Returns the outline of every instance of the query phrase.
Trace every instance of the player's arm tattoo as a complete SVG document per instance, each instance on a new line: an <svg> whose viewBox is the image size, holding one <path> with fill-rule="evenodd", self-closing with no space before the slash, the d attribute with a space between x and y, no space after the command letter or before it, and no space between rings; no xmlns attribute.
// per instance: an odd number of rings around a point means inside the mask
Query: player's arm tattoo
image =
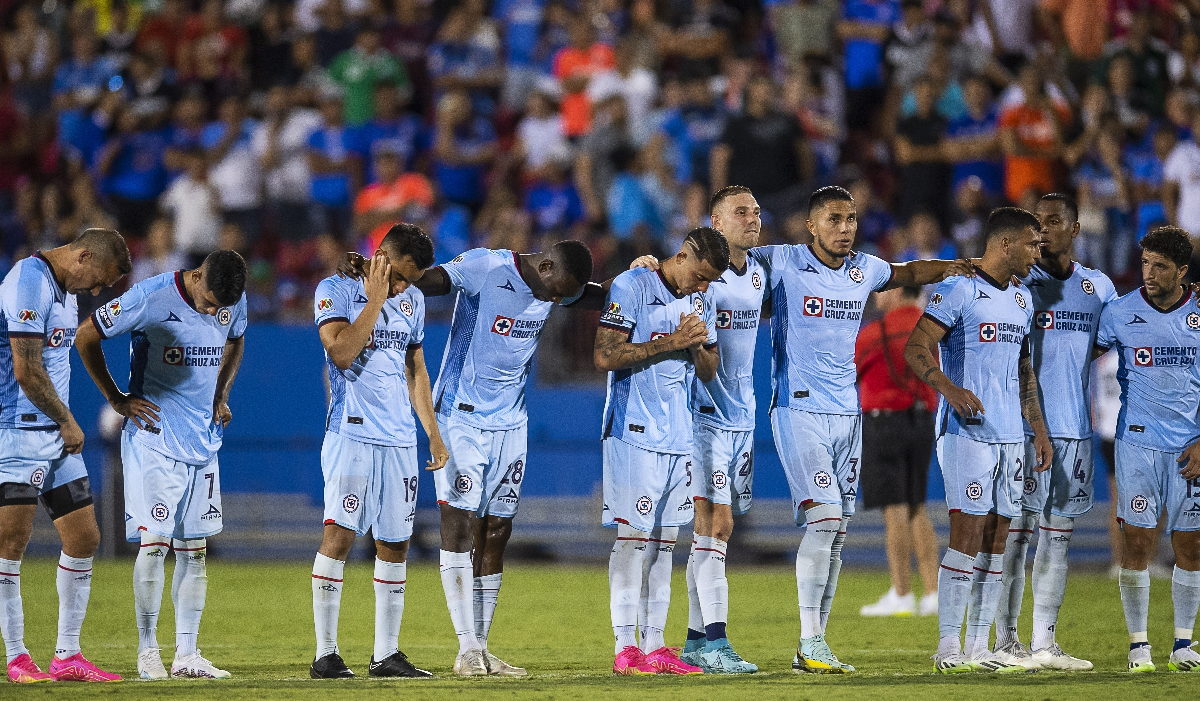
<svg viewBox="0 0 1200 701"><path fill-rule="evenodd" d="M597 369L604 371L610 371L632 367L662 353L672 351L670 336L664 336L645 343L630 343L628 332L601 326L597 331L594 352L594 359Z"/></svg>
<svg viewBox="0 0 1200 701"><path fill-rule="evenodd" d="M921 318L908 340L904 350L904 359L916 375L925 383L939 392L950 380L941 370L935 357L934 350L946 331L927 318Z"/></svg>
<svg viewBox="0 0 1200 701"><path fill-rule="evenodd" d="M436 266L426 270L423 276L414 285L426 296L443 296L448 294L452 291L452 287L450 279L441 266Z"/></svg>
<svg viewBox="0 0 1200 701"><path fill-rule="evenodd" d="M61 426L71 423L74 419L68 407L59 396L43 364L43 355L44 339L40 337L10 337L13 355L14 373L18 383L29 399L36 407Z"/></svg>
<svg viewBox="0 0 1200 701"><path fill-rule="evenodd" d="M1019 359L1020 404L1022 415L1034 430L1035 433L1046 433L1042 409L1040 403L1039 389L1037 377L1032 365L1032 357L1027 355Z"/></svg>
<svg viewBox="0 0 1200 701"><path fill-rule="evenodd" d="M215 400L218 404L227 403L231 388L240 366L244 350L244 336L235 339L231 338L226 342L217 380Z"/></svg>

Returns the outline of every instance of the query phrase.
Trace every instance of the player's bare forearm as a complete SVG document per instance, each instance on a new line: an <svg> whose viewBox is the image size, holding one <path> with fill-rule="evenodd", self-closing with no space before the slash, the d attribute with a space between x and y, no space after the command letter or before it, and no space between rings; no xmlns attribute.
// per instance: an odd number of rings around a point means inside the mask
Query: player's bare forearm
<svg viewBox="0 0 1200 701"><path fill-rule="evenodd" d="M228 339L225 345L216 385L215 399L216 403L227 403L232 386L240 367L244 351L244 336L234 339Z"/></svg>
<svg viewBox="0 0 1200 701"><path fill-rule="evenodd" d="M40 337L10 337L13 355L14 376L21 388L32 403L36 407L62 427L75 421L68 407L60 398L43 364L43 350L44 340Z"/></svg>
<svg viewBox="0 0 1200 701"><path fill-rule="evenodd" d="M611 285L612 279L611 278L602 284L591 282L585 284L582 295L574 302L567 306L571 309L594 311L603 311L609 286Z"/></svg>
<svg viewBox="0 0 1200 701"><path fill-rule="evenodd" d="M425 296L443 296L449 294L452 290L452 285L449 277L439 265L426 270L422 278L414 284Z"/></svg>
<svg viewBox="0 0 1200 701"><path fill-rule="evenodd" d="M710 347L701 346L694 349L690 349L690 355L694 364L696 377L702 382L708 382L715 378L719 363L719 349L715 344Z"/></svg>
<svg viewBox="0 0 1200 701"><path fill-rule="evenodd" d="M670 337L666 336L642 343L630 343L628 332L601 327L597 331L594 353L594 361L597 368L602 371L611 371L628 368L646 361L660 354L674 351Z"/></svg>
<svg viewBox="0 0 1200 701"><path fill-rule="evenodd" d="M95 326L93 318L89 318L79 326L74 343L74 347L79 354L81 361L106 400L112 405L123 398L123 394L115 383L107 366L101 343L102 338Z"/></svg>
<svg viewBox="0 0 1200 701"><path fill-rule="evenodd" d="M421 347L411 348L406 351L406 366L405 371L411 404L418 419L429 436L438 435L438 430L431 392L431 384Z"/></svg>
<svg viewBox="0 0 1200 701"><path fill-rule="evenodd" d="M912 370L923 382L941 393L940 387L945 387L945 383L949 383L949 379L940 369L934 351L944 332L941 328L923 318L918 323L908 340L904 349L904 359ZM935 330L931 332L928 326L932 326Z"/></svg>
<svg viewBox="0 0 1200 701"><path fill-rule="evenodd" d="M1020 358L1019 365L1020 401L1022 415L1030 425L1036 435L1044 437L1047 433L1040 401L1037 376L1032 366L1032 361L1030 355Z"/></svg>
<svg viewBox="0 0 1200 701"><path fill-rule="evenodd" d="M968 276L974 276L974 266L972 260L960 259L958 260L916 260L904 263L892 265L893 274L891 280L884 289L892 289L898 287L918 286L937 283L948 277L959 275Z"/></svg>
<svg viewBox="0 0 1200 701"><path fill-rule="evenodd" d="M354 360L371 341L375 323L382 308L382 302L368 301L362 312L353 323L342 321L333 321L323 324L319 329L320 339L331 360L341 370L349 369Z"/></svg>

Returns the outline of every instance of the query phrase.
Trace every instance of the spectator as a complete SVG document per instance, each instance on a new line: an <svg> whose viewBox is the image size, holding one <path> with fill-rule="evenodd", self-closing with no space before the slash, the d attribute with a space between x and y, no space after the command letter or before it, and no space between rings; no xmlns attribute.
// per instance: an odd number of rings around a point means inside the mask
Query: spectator
<svg viewBox="0 0 1200 701"><path fill-rule="evenodd" d="M524 167L527 174L536 175L556 154L569 153L570 147L565 137L563 121L551 96L543 91L532 91L527 99L525 113L517 128L517 140L513 150L516 157L524 159Z"/></svg>
<svg viewBox="0 0 1200 701"><path fill-rule="evenodd" d="M953 244L942 237L942 230L936 217L931 212L917 211L909 220L906 229L906 247L893 257L898 262L932 259L954 259L959 257Z"/></svg>
<svg viewBox="0 0 1200 701"><path fill-rule="evenodd" d="M1015 72L1034 54L1034 41L1035 19L1039 13L1037 0L987 0L977 4L978 11L975 16L976 35L984 39L983 46L994 54L1000 63L1010 72Z"/></svg>
<svg viewBox="0 0 1200 701"><path fill-rule="evenodd" d="M671 15L669 20L672 30L661 43L664 55L676 58L680 72L695 73L710 76L717 74L720 68L719 58L728 54L732 47L732 29L737 25L738 13L733 7L718 0L679 0L671 4Z"/></svg>
<svg viewBox="0 0 1200 701"><path fill-rule="evenodd" d="M359 187L360 169L352 149L352 141L343 120L343 100L337 89L327 89L321 96L320 109L322 124L310 136L308 142L308 160L311 173L311 212L314 234L320 236L330 235L341 241L348 241L351 230L351 202Z"/></svg>
<svg viewBox="0 0 1200 701"><path fill-rule="evenodd" d="M173 174L185 170L180 152L194 146L200 146L207 123L208 105L198 89L186 92L174 108L174 119L167 129L169 146L164 155L164 163L168 171Z"/></svg>
<svg viewBox="0 0 1200 701"><path fill-rule="evenodd" d="M418 158L428 149L428 134L417 115L404 111L407 93L392 83L384 82L377 85L374 92L375 116L368 122L352 130L353 148L364 164L373 164L372 154L383 145L400 156L403 171L416 168ZM376 182L378 178L372 169L364 180L368 182Z"/></svg>
<svg viewBox="0 0 1200 701"><path fill-rule="evenodd" d="M120 230L126 235L139 238L145 235L155 211L154 204L166 187L167 175L163 163L166 141L161 132L144 129L137 114L127 107L117 113L115 134L103 147L97 156L96 169L102 179L102 191L115 211Z"/></svg>
<svg viewBox="0 0 1200 701"><path fill-rule="evenodd" d="M355 25L347 16L343 0L324 0L316 11L320 19L319 26L306 31L312 31L314 36L317 62L322 66L329 66L337 56L352 48L357 38L358 33Z"/></svg>
<svg viewBox="0 0 1200 701"><path fill-rule="evenodd" d="M293 43L293 35L288 29L283 6L269 2L265 7L261 18L257 24L250 29L250 49L249 60L252 86L257 90L265 90L276 85L293 85L300 77L300 73L292 61Z"/></svg>
<svg viewBox="0 0 1200 701"><path fill-rule="evenodd" d="M188 77L202 76L207 68L216 67L216 72L224 74L241 70L248 53L248 37L244 29L226 20L223 0L204 0L200 12L190 17L185 25L177 58L181 75Z"/></svg>
<svg viewBox="0 0 1200 701"><path fill-rule="evenodd" d="M1153 132L1151 148L1130 148L1124 157L1132 191L1132 200L1137 203L1136 218L1136 235L1139 242L1150 229L1169 222L1163 198L1165 193L1164 168L1165 163L1178 141L1176 130L1170 125L1162 124Z"/></svg>
<svg viewBox="0 0 1200 701"><path fill-rule="evenodd" d="M614 175L606 195L608 223L617 239L627 241L634 238L659 239L664 232L664 226L652 201L640 182L641 169L636 149L628 145L623 145L615 150L611 156Z"/></svg>
<svg viewBox="0 0 1200 701"><path fill-rule="evenodd" d="M164 193L160 202L161 210L172 217L171 227L178 250L189 257L190 264L194 264L211 252L217 249L218 237L222 222L221 215L220 194L216 186L210 181L208 162L204 151L198 148L191 148L182 153L185 170Z"/></svg>
<svg viewBox="0 0 1200 701"><path fill-rule="evenodd" d="M594 104L611 95L619 95L624 98L633 137L636 143L643 144L650 138L652 131L649 116L657 96L657 80L652 72L635 64L635 47L629 40L623 40L616 45L614 68L597 73L588 83L587 96L590 104Z"/></svg>
<svg viewBox="0 0 1200 701"><path fill-rule="evenodd" d="M837 27L837 34L844 43L845 81L847 92L847 127L852 130L865 130L871 127L870 120L878 105L882 105L886 92L884 77L884 45L891 34L891 27L899 18L899 9L894 0L847 0L843 6L843 17Z"/></svg>
<svg viewBox="0 0 1200 701"><path fill-rule="evenodd" d="M1019 80L1024 100L1003 110L999 119L1001 144L1005 157L1005 194L1010 202L1020 202L1028 191L1040 195L1055 190L1054 168L1063 151L1063 128L1070 120L1070 113L1065 106L1055 102L1047 95L1040 70L1030 63L1022 69Z"/></svg>
<svg viewBox="0 0 1200 701"><path fill-rule="evenodd" d="M1094 0L1039 0L1044 17L1043 25L1055 46L1067 48L1067 71L1075 85L1081 85L1091 72L1092 63L1101 58L1108 32L1107 17Z"/></svg>
<svg viewBox="0 0 1200 701"><path fill-rule="evenodd" d="M710 175L710 152L722 137L727 119L726 111L714 98L707 79L693 75L683 86L683 105L667 112L661 128L661 137L669 141L670 151L674 154L676 182L683 184L698 182L707 185Z"/></svg>
<svg viewBox="0 0 1200 701"><path fill-rule="evenodd" d="M1108 271L1111 276L1119 279L1128 272L1129 255L1133 244L1133 223L1129 203L1129 182L1122 163L1120 146L1123 133L1115 116L1109 114L1102 118L1096 128L1090 129L1068 150L1067 159L1074 169L1072 178L1081 212L1097 212L1102 218L1102 229L1108 259L1091 260Z"/></svg>
<svg viewBox="0 0 1200 701"><path fill-rule="evenodd" d="M482 116L490 116L495 108L491 91L500 86L502 79L498 53L471 40L475 22L465 7L459 7L448 16L438 35L438 41L430 47L428 58L428 72L440 96L451 90L465 90L470 97L475 111Z"/></svg>
<svg viewBox="0 0 1200 701"><path fill-rule="evenodd" d="M445 95L439 102L434 141L434 177L441 193L447 200L477 212L484 202L486 170L497 158L497 145L494 129L489 121L473 112L471 101L464 90L456 90Z"/></svg>
<svg viewBox="0 0 1200 701"><path fill-rule="evenodd" d="M1141 138L1145 132L1150 120L1148 110L1150 102L1146 92L1138 89L1133 70L1133 63L1128 54L1119 54L1110 61L1107 74L1110 99L1120 124L1135 138Z"/></svg>
<svg viewBox="0 0 1200 701"><path fill-rule="evenodd" d="M920 211L934 213L939 226L948 229L949 215L946 202L949 191L949 172L942 143L946 132L946 120L934 110L935 87L929 78L921 78L914 85L916 96L916 114L900 120L896 128L895 151L896 162L900 169L900 217L907 218Z"/></svg>
<svg viewBox="0 0 1200 701"><path fill-rule="evenodd" d="M160 216L152 222L149 228L145 246L141 255L136 257L130 279L131 285L164 273L185 269L188 265L187 257L175 248L174 235L170 218Z"/></svg>
<svg viewBox="0 0 1200 701"><path fill-rule="evenodd" d="M587 94L588 83L592 77L615 66L615 57L612 48L596 41L594 28L587 18L577 18L570 26L570 45L558 51L553 60L553 74L560 82L564 96L560 105L567 137L578 137L586 133L591 127L591 104Z"/></svg>
<svg viewBox="0 0 1200 701"><path fill-rule="evenodd" d="M323 125L318 112L293 104L293 89L278 86L270 89L266 97L264 118L254 131L251 148L264 175L268 218L279 238L290 240L302 240L311 237L311 225L309 213L311 178L308 155L308 147L311 136Z"/></svg>
<svg viewBox="0 0 1200 701"><path fill-rule="evenodd" d="M505 73L503 93L503 103L510 109L517 110L526 104L529 93L537 87L539 72L536 67L539 33L545 14L546 0L499 0L494 4L493 15L503 27L505 38Z"/></svg>
<svg viewBox="0 0 1200 701"><path fill-rule="evenodd" d="M785 111L795 114L814 153L818 180L827 180L831 178L841 159L841 142L844 138L844 106L841 100L840 74L831 69L810 70L806 67L791 72L782 87L782 103Z"/></svg>
<svg viewBox="0 0 1200 701"><path fill-rule="evenodd" d="M1133 74L1133 81L1143 93L1146 107L1155 116L1161 116L1169 77L1167 52L1170 50L1162 42L1151 35L1151 16L1147 10L1143 9L1133 13L1127 34L1121 39L1113 41L1107 48L1110 62L1118 57L1128 57Z"/></svg>
<svg viewBox="0 0 1200 701"><path fill-rule="evenodd" d="M887 242L895 227L895 220L876 198L870 181L864 177L858 177L851 182L848 189L854 199L858 223L857 237L854 243L855 249L886 257Z"/></svg>
<svg viewBox="0 0 1200 701"><path fill-rule="evenodd" d="M38 5L32 2L26 2L18 7L13 16L13 28L3 35L3 54L7 61L7 76L13 87L13 98L26 114L35 118L47 112L51 105L51 82L54 76L58 54L58 46L54 34L38 24Z"/></svg>
<svg viewBox="0 0 1200 701"><path fill-rule="evenodd" d="M524 208L531 216L534 234L552 234L560 238L568 237L567 232L577 223L583 219L583 207L579 196L570 178L571 157L568 151L564 150L551 154L534 185L530 188L525 198Z"/></svg>
<svg viewBox="0 0 1200 701"><path fill-rule="evenodd" d="M662 60L660 45L668 33L668 28L657 19L654 0L631 0L629 16L630 27L625 35L632 45L635 64L653 71L660 70Z"/></svg>
<svg viewBox="0 0 1200 701"><path fill-rule="evenodd" d="M201 137L201 146L205 149L210 168L209 179L218 192L224 220L236 223L243 231L256 233L260 230L261 207L261 165L252 148L252 142L258 123L247 116L244 102L239 97L229 97L220 104L217 120L207 125Z"/></svg>
<svg viewBox="0 0 1200 701"><path fill-rule="evenodd" d="M160 11L148 18L143 22L134 45L135 50L163 56L171 68L178 68L177 56L184 37L186 27L188 23L188 0L164 0Z"/></svg>
<svg viewBox="0 0 1200 701"><path fill-rule="evenodd" d="M372 26L360 31L353 47L338 56L328 70L330 77L342 87L344 92L345 120L349 126L356 127L366 123L375 115L375 95L377 86L388 86L411 95L411 85L402 65L386 50L381 46L379 31Z"/></svg>
<svg viewBox="0 0 1200 701"><path fill-rule="evenodd" d="M613 153L623 146L632 146L624 100L618 96L613 96L596 105L596 123L593 128L580 142L575 164L575 175L577 190L582 198L587 218L594 223L603 221L607 208L607 197L615 172L613 165Z"/></svg>
<svg viewBox="0 0 1200 701"><path fill-rule="evenodd" d="M361 246L362 250L375 251L384 237L393 225L404 219L404 210L413 202L429 210L434 204L434 194L430 182L422 175L415 173L404 173L402 168L404 155L385 142L374 154L374 171L378 174L379 180L363 189L356 198L354 204L354 229L366 238L366 246Z"/></svg>
<svg viewBox="0 0 1200 701"><path fill-rule="evenodd" d="M72 55L69 60L60 64L56 70L53 85L53 106L60 114L60 132L69 130L63 120L72 119L79 120L85 118L85 110L94 105L100 96L102 90L108 87L109 80L119 72L118 66L98 54L96 38L88 33L73 37L71 43Z"/></svg>
<svg viewBox="0 0 1200 701"><path fill-rule="evenodd" d="M839 11L839 3L835 0L785 0L770 5L768 12L776 43L784 59L793 67L798 67L809 59L829 59L832 54L835 24Z"/></svg>
<svg viewBox="0 0 1200 701"><path fill-rule="evenodd" d="M137 22L131 17L130 7L125 0L112 0L110 4L110 19L107 29L101 32L102 36L101 49L104 56L120 69L125 68L132 53L136 37Z"/></svg>
<svg viewBox="0 0 1200 701"><path fill-rule="evenodd" d="M951 190L956 192L970 178L975 177L988 198L996 202L1003 195L1004 179L1003 163L1000 157L1000 141L998 135L998 120L989 85L981 78L970 78L965 85L964 100L967 108L963 116L950 121L946 129L945 151L949 160L953 165L950 184Z"/></svg>
<svg viewBox="0 0 1200 701"><path fill-rule="evenodd" d="M1200 135L1200 112L1193 123L1192 138L1180 141L1170 153L1164 165L1163 175L1164 181L1164 203L1171 224L1181 227L1190 233L1195 241L1200 235L1200 146L1196 143Z"/></svg>

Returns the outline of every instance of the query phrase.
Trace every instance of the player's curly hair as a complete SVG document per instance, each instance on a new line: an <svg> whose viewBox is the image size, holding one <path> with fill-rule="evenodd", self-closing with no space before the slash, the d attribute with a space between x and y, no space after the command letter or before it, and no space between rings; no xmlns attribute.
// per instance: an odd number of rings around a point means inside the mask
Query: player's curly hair
<svg viewBox="0 0 1200 701"><path fill-rule="evenodd" d="M728 243L723 235L718 231L710 227L698 227L689 231L685 238L685 244L690 243L694 248L699 259L708 262L715 270L723 272L729 265L729 250Z"/></svg>
<svg viewBox="0 0 1200 701"><path fill-rule="evenodd" d="M1030 227L1037 231L1041 230L1041 225L1036 216L1026 210L1015 207L1002 207L992 210L987 219L985 226L985 239L989 240L1002 234L1022 231Z"/></svg>
<svg viewBox="0 0 1200 701"><path fill-rule="evenodd" d="M1193 253L1193 247L1188 232L1180 227L1170 226L1161 226L1153 229L1139 242L1143 250L1159 254L1181 267L1189 264Z"/></svg>
<svg viewBox="0 0 1200 701"><path fill-rule="evenodd" d="M563 266L568 274L578 283L585 284L591 280L593 262L590 250L581 242L574 240L565 240L557 243L551 248L550 254L552 259Z"/></svg>
<svg viewBox="0 0 1200 701"><path fill-rule="evenodd" d="M710 213L714 211L721 202L730 197L740 194L752 194L750 188L740 185L728 185L716 191L710 199L709 204Z"/></svg>
<svg viewBox="0 0 1200 701"><path fill-rule="evenodd" d="M206 283L218 303L224 306L231 306L240 300L245 290L247 274L246 262L238 252L230 250L220 250L209 254L206 258L203 265Z"/></svg>
<svg viewBox="0 0 1200 701"><path fill-rule="evenodd" d="M389 257L401 258L406 255L410 255L415 266L423 270L433 265L434 261L434 248L431 239L418 225L402 222L394 225L383 238L379 247L388 252Z"/></svg>

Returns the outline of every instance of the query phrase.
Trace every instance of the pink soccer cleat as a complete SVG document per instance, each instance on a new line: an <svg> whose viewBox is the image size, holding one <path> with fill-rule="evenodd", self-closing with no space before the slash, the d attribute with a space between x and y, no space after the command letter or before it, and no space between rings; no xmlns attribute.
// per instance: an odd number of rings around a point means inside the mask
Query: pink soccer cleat
<svg viewBox="0 0 1200 701"><path fill-rule="evenodd" d="M8 677L11 682L18 683L31 683L52 681L52 676L42 671L32 660L27 652L8 663L7 667Z"/></svg>
<svg viewBox="0 0 1200 701"><path fill-rule="evenodd" d="M703 670L699 667L685 663L679 658L680 648L674 647L662 647L645 655L645 663L654 669L657 674L682 675L702 674Z"/></svg>
<svg viewBox="0 0 1200 701"><path fill-rule="evenodd" d="M638 647L630 645L624 648L617 656L613 665L613 673L620 675L651 675L656 674L656 669L647 664L646 657Z"/></svg>
<svg viewBox="0 0 1200 701"><path fill-rule="evenodd" d="M122 681L122 676L104 671L97 667L79 652L72 656L62 660L58 656L53 657L49 670L50 677L55 681L102 682L117 682Z"/></svg>

